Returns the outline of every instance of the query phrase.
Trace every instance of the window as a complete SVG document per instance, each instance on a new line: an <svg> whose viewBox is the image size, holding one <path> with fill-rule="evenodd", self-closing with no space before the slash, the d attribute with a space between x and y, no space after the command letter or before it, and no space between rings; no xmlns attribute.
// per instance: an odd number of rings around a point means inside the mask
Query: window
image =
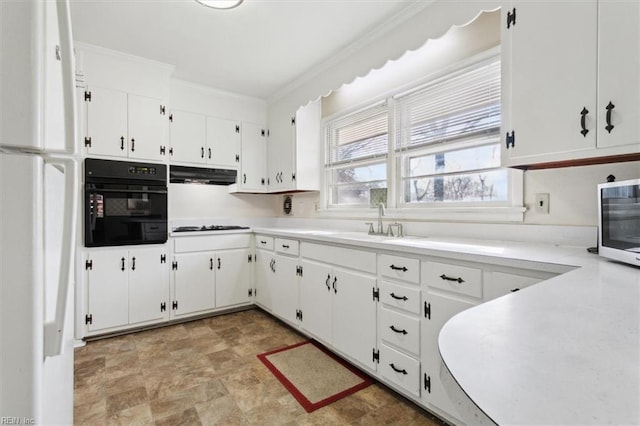
<svg viewBox="0 0 640 426"><path fill-rule="evenodd" d="M366 109L334 120L326 125L326 148L325 176L329 197L329 204L333 206L363 206L368 207L370 203L370 190L374 188L387 188L388 116L388 109L386 104L380 104Z"/></svg>
<svg viewBox="0 0 640 426"><path fill-rule="evenodd" d="M396 138L395 142L396 158L399 163L400 181L398 205L446 203L503 203L508 201L509 170L500 168L500 61L496 57L486 62L477 64L435 81L417 91L396 98Z"/></svg>
<svg viewBox="0 0 640 426"><path fill-rule="evenodd" d="M325 122L325 199L327 208L367 207L376 205L381 191L370 191L375 188L387 188L389 196L384 204L402 214L419 208L444 211L449 208L462 213L481 206L486 214L486 207L514 207L521 212L521 172L501 167L500 126L501 122L500 63L499 55L492 53L473 63L442 75L408 91L388 97L382 102L356 112L331 118ZM514 212L499 211L503 219ZM382 190L383 202L387 191Z"/></svg>

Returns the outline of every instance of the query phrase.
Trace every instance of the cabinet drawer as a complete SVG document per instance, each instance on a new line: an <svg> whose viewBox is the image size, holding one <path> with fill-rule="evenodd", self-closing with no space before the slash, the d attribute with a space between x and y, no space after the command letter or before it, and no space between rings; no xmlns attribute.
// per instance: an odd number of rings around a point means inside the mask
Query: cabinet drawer
<svg viewBox="0 0 640 426"><path fill-rule="evenodd" d="M275 238L274 248L276 252L294 255L298 256L299 252L299 242L296 240L285 239L279 238Z"/></svg>
<svg viewBox="0 0 640 426"><path fill-rule="evenodd" d="M383 344L380 347L380 355L379 370L384 377L417 397L419 396L420 375L420 365L418 360L409 356L403 354Z"/></svg>
<svg viewBox="0 0 640 426"><path fill-rule="evenodd" d="M179 253L203 251L210 251L223 249L246 248L250 247L251 235L247 233L243 233L241 234L231 234L215 236L198 236L180 237L174 238L174 252Z"/></svg>
<svg viewBox="0 0 640 426"><path fill-rule="evenodd" d="M420 289L402 286L384 281L379 284L380 300L383 304L408 311L415 314L420 314L420 302L421 296Z"/></svg>
<svg viewBox="0 0 640 426"><path fill-rule="evenodd" d="M274 237L269 236L257 235L255 237L255 244L256 248L266 249L269 250L273 250L274 244Z"/></svg>
<svg viewBox="0 0 640 426"><path fill-rule="evenodd" d="M412 317L383 308L380 309L381 316L379 324L381 337L384 341L409 352L417 356L419 355L420 340L419 335L419 317Z"/></svg>
<svg viewBox="0 0 640 426"><path fill-rule="evenodd" d="M429 286L457 293L479 298L482 296L482 270L478 268L467 267L458 265L434 262L426 262L423 266L423 282Z"/></svg>
<svg viewBox="0 0 640 426"><path fill-rule="evenodd" d="M484 286L484 294L483 299L486 301L520 290L536 283L540 282L543 278L537 278L526 276L500 272L492 272L487 274Z"/></svg>
<svg viewBox="0 0 640 426"><path fill-rule="evenodd" d="M300 250L301 256L306 258L347 268L362 271L371 274L376 274L376 254L372 252L347 248L324 245L314 243L302 242Z"/></svg>
<svg viewBox="0 0 640 426"><path fill-rule="evenodd" d="M379 255L379 269L383 276L391 278L410 282L414 283L418 283L420 278L419 269L420 260L392 255L384 254Z"/></svg>

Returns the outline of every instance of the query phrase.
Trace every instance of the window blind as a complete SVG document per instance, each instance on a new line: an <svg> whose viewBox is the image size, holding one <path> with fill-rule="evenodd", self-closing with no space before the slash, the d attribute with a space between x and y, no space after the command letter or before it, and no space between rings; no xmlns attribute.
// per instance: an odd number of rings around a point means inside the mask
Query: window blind
<svg viewBox="0 0 640 426"><path fill-rule="evenodd" d="M417 147L444 142L454 139L493 132L499 130L501 117L500 104L500 58L495 58L486 63L460 71L452 76L448 76L435 81L417 91L396 98L396 123L397 135L395 145L397 149Z"/></svg>

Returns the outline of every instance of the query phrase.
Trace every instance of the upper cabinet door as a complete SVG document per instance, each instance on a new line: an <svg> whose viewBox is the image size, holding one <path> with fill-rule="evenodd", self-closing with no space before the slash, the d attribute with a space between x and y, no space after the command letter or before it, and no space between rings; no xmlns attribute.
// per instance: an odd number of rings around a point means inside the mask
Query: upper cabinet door
<svg viewBox="0 0 640 426"><path fill-rule="evenodd" d="M160 160L164 158L161 152L162 140L162 122L161 101L157 99L129 94L128 97L128 138L129 156L143 159Z"/></svg>
<svg viewBox="0 0 640 426"><path fill-rule="evenodd" d="M598 115L597 144L598 148L640 143L639 127L640 119L640 3L636 1L624 1L600 0L598 22Z"/></svg>
<svg viewBox="0 0 640 426"><path fill-rule="evenodd" d="M171 116L171 143L172 161L179 162L206 163L206 116L184 111L179 111L173 110Z"/></svg>
<svg viewBox="0 0 640 426"><path fill-rule="evenodd" d="M595 89L597 62L596 52L597 20L597 3L593 1L557 1L552 3L541 3L529 1L513 1L508 8L503 8L502 48L503 52L503 127L502 131L503 163L508 166L536 162L530 159L540 155L563 153L595 148L596 144L595 118L596 114L596 96ZM507 149L507 143L512 134L514 144ZM582 127L583 115L585 133Z"/></svg>
<svg viewBox="0 0 640 426"><path fill-rule="evenodd" d="M267 139L266 130L262 126L252 123L242 123L242 150L241 169L237 180L240 191L255 192L266 192L267 187L266 170Z"/></svg>
<svg viewBox="0 0 640 426"><path fill-rule="evenodd" d="M241 141L241 131L239 122L213 117L206 117L206 138L207 150L206 155L208 164L235 168L240 166Z"/></svg>
<svg viewBox="0 0 640 426"><path fill-rule="evenodd" d="M127 125L127 94L121 91L96 87L89 87L85 96L85 100L87 107L87 133L85 137L85 146L87 146L87 153L91 155L101 155L126 157L128 152Z"/></svg>

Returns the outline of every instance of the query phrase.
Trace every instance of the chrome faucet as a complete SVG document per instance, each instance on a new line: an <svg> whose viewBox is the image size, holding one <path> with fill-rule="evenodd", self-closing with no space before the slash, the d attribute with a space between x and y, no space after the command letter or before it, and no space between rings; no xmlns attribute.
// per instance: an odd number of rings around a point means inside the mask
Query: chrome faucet
<svg viewBox="0 0 640 426"><path fill-rule="evenodd" d="M385 208L384 203L380 202L378 205L378 226L377 233L380 234L384 234L384 229L383 225L382 218L385 214Z"/></svg>

